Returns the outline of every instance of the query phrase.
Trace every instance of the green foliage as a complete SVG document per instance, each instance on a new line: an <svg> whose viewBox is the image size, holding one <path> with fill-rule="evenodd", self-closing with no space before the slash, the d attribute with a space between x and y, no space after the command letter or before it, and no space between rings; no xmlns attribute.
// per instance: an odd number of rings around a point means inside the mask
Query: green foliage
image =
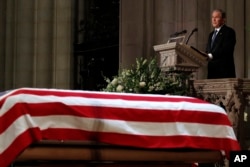
<svg viewBox="0 0 250 167"><path fill-rule="evenodd" d="M103 89L103 91L112 92L138 93L163 94L188 95L188 86L187 82L188 76L184 74L179 73L179 74L172 72L163 73L158 66L156 59L149 60L142 58L137 58L136 61L136 65L133 65L131 69L124 69L116 76L111 80L109 78L105 78L107 83L107 87Z"/></svg>

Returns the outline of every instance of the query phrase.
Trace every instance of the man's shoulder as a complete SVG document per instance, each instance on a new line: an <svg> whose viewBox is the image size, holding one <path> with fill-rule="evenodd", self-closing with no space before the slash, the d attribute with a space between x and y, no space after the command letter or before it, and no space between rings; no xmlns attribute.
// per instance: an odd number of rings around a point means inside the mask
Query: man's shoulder
<svg viewBox="0 0 250 167"><path fill-rule="evenodd" d="M223 25L221 29L222 31L226 31L235 32L235 30L233 28L226 25Z"/></svg>

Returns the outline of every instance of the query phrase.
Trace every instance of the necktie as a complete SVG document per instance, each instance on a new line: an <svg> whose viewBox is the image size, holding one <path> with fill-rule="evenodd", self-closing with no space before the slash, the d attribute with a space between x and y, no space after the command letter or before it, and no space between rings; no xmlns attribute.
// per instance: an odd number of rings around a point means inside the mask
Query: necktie
<svg viewBox="0 0 250 167"><path fill-rule="evenodd" d="M211 44L211 48L213 45L213 43L217 34L217 30L215 30L212 37Z"/></svg>

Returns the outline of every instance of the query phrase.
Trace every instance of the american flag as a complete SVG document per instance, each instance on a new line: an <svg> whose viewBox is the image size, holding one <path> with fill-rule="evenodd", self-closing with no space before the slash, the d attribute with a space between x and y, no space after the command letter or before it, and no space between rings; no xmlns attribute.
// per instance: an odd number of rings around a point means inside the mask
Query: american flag
<svg viewBox="0 0 250 167"><path fill-rule="evenodd" d="M15 90L10 91L0 97L0 167L9 166L17 157L19 154L33 143L42 140L70 140L93 141L117 145L145 148L167 148L171 149L180 148L184 148L203 149L228 151L240 149L239 145L230 122L225 111L220 107L197 98L184 96L143 94L114 93L95 91L66 90L57 89L20 88Z"/></svg>

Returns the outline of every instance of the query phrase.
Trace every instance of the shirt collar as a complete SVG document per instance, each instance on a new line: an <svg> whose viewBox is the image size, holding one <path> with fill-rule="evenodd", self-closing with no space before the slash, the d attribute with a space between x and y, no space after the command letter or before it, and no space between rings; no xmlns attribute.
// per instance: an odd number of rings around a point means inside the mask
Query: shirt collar
<svg viewBox="0 0 250 167"><path fill-rule="evenodd" d="M214 29L214 31L215 31L219 32L223 25L222 26Z"/></svg>

